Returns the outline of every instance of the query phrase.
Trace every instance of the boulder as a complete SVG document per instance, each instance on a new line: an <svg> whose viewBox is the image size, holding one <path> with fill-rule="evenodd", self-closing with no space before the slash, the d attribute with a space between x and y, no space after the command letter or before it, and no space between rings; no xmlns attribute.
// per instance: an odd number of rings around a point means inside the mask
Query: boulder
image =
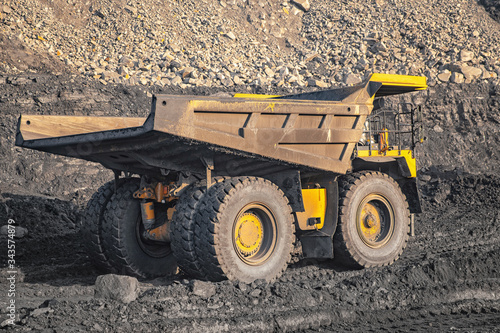
<svg viewBox="0 0 500 333"><path fill-rule="evenodd" d="M133 301L137 298L139 290L138 285L138 280L133 277L111 274L103 275L97 277L95 284L95 293L93 297L119 301L127 304Z"/></svg>
<svg viewBox="0 0 500 333"><path fill-rule="evenodd" d="M354 74L349 74L344 77L343 82L348 85L354 85L362 82L361 78L358 76Z"/></svg>
<svg viewBox="0 0 500 333"><path fill-rule="evenodd" d="M445 71L438 74L438 79L442 82L449 82L450 79L452 74L449 71L445 70Z"/></svg>
<svg viewBox="0 0 500 333"><path fill-rule="evenodd" d="M483 71L479 68L474 67L465 65L460 69L462 69L462 73L467 81L472 81L481 77Z"/></svg>
<svg viewBox="0 0 500 333"><path fill-rule="evenodd" d="M466 62L470 61L474 59L474 53L470 51L465 50L461 50L460 53L460 59L462 62Z"/></svg>

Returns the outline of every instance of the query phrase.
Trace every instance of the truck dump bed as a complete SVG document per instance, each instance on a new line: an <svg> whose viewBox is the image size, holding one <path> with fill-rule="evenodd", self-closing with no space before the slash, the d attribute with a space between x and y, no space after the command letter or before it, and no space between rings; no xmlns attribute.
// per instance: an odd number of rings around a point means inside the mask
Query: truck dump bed
<svg viewBox="0 0 500 333"><path fill-rule="evenodd" d="M343 174L350 168L350 160L354 147L361 137L366 117L372 112L374 99L382 96L426 89L425 77L374 74L365 82L356 86L296 95L259 98L255 96L239 95L243 98L230 98L160 95L153 97L152 110L147 118L55 116L22 115L19 119L16 145L57 154L79 158L100 163L107 168L141 174L158 174L175 171L205 174L206 161L214 161L214 174L243 175L264 175L292 168L303 170L320 170Z"/></svg>

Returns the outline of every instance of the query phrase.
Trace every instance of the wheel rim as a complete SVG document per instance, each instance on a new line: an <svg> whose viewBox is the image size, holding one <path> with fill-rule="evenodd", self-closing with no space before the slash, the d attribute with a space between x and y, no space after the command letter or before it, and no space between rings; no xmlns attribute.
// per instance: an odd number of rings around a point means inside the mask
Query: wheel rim
<svg viewBox="0 0 500 333"><path fill-rule="evenodd" d="M136 221L136 238L139 245L142 250L148 255L155 258L161 258L169 255L171 252L170 244L155 242L144 238L145 229L143 225L141 216L139 215Z"/></svg>
<svg viewBox="0 0 500 333"><path fill-rule="evenodd" d="M379 248L385 245L391 238L393 234L395 224L393 207L387 199L381 195L377 194L370 194L364 198L358 207L356 218L356 225L358 234L365 245L371 248Z"/></svg>
<svg viewBox="0 0 500 333"><path fill-rule="evenodd" d="M270 209L261 203L253 203L245 206L236 217L233 224L233 244L235 251L240 259L248 265L260 265L266 261L273 253L276 245L277 233L277 224L275 218Z"/></svg>

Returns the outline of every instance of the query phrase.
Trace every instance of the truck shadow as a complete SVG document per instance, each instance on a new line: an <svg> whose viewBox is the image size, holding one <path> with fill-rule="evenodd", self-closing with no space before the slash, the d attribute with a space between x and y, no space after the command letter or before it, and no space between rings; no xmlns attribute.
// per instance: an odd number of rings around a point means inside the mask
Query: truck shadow
<svg viewBox="0 0 500 333"><path fill-rule="evenodd" d="M3 226L10 219L14 220L16 226L23 228L25 235L21 238L15 238L15 265L19 273L19 278L28 283L46 283L60 286L78 283L85 285L94 283L95 277L100 274L92 266L86 254L82 241L80 229L80 213L81 207L70 201L61 200L56 198L8 193L0 193L0 221ZM7 249L7 236L3 234L0 239L1 247Z"/></svg>

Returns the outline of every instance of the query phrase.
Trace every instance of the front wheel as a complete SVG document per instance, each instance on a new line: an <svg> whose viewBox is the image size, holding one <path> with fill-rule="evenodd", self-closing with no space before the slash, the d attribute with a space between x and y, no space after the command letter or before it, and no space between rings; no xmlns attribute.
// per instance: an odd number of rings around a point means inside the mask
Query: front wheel
<svg viewBox="0 0 500 333"><path fill-rule="evenodd" d="M334 237L335 257L343 263L354 267L373 267L389 265L399 258L408 241L410 228L410 215L406 199L397 183L387 175L379 172L370 171L357 173L340 178L340 195L339 216L337 230Z"/></svg>
<svg viewBox="0 0 500 333"><path fill-rule="evenodd" d="M240 177L229 179L213 186L202 200L196 216L195 239L196 250L207 278L216 281L226 278L249 283L258 279L273 281L283 273L291 257L294 241L294 228L292 211L284 194L277 186L264 179L252 177Z"/></svg>

